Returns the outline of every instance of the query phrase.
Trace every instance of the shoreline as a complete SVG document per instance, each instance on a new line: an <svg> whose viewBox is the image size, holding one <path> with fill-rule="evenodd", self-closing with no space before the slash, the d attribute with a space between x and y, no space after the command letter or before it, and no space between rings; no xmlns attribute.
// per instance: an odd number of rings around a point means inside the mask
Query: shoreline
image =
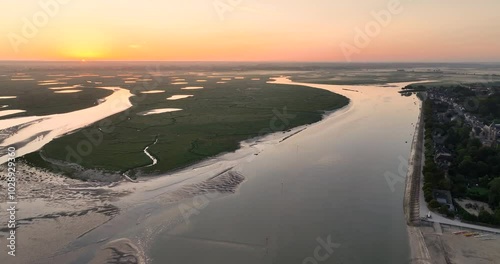
<svg viewBox="0 0 500 264"><path fill-rule="evenodd" d="M484 247L482 254L490 255L496 250L490 249L491 246L483 241L467 241L467 238L458 237L452 232L479 232L492 235L496 234L500 234L500 230L492 228L484 227L448 219L442 222L443 217L432 213L433 219L425 219L421 211L424 208L430 211L427 206L423 198L423 192L421 186L423 183L423 174L422 174L424 154L425 150L424 145L424 126L422 100L420 112L418 121L416 125L414 137L408 163L408 170L406 180L403 207L406 220L411 254L410 259L410 263L423 263L427 264L436 263L451 263L453 259L462 259L463 262L470 257L474 259L474 254L467 255L459 250L466 247L473 248L470 252L482 250L478 248ZM481 246L476 247L471 244L481 243ZM455 250L452 245L456 245L461 245Z"/></svg>
<svg viewBox="0 0 500 264"><path fill-rule="evenodd" d="M84 202L81 211L96 207L100 204L111 204L122 210L128 210L136 205L157 200L162 197L173 194L187 186L194 186L207 182L216 176L229 170L238 172L237 166L253 161L254 156L279 143L307 129L307 128L331 118L335 118L352 110L354 102L350 99L347 105L334 111L330 111L325 114L322 120L312 124L300 126L284 132L277 132L241 142L239 150L229 153L223 153L217 156L176 171L164 174L159 177L145 177L136 182L120 182L111 186L94 186L77 181L69 184L59 185L59 189L54 187L54 192L59 192L62 197L67 193L79 197L82 192L88 192L92 190L94 195L98 198L102 198L100 192L109 196L104 199L90 203L83 197L75 199L75 203ZM111 216L84 231L73 230L74 225L70 220L57 228L73 234L78 233L75 237L79 237L111 220L115 216ZM34 198L20 204L19 208L28 208L43 205L51 206L51 197L43 198ZM54 219L41 219L24 227L34 233L35 226L41 222L54 228L46 228L48 233L55 228ZM70 206L53 207L55 215L64 212L75 212L75 209ZM192 198L188 196L174 197L167 203L171 203ZM67 245L76 238L56 238L60 240L65 240ZM86 216L92 219L100 218L93 213ZM53 250L48 248L46 252L53 252L61 250L64 246ZM309 85L308 87L328 90L328 91L336 93L332 90ZM237 191L244 179L235 187ZM46 257L46 253L42 255L33 257ZM280 78L276 78L275 83L279 83ZM60 220L67 216L59 216ZM281 81L288 80L282 77ZM75 216L69 219L80 218ZM286 84L290 80L282 82ZM45 215L49 214L44 211ZM121 214L120 210L117 215Z"/></svg>
<svg viewBox="0 0 500 264"><path fill-rule="evenodd" d="M66 177L46 170L20 163L18 165L23 176L28 175L36 175L37 179L30 183L20 182L18 191L20 195L18 207L19 239L17 243L19 263L26 263L33 259L45 259L39 263L51 263L52 252L57 252L62 250L75 240L104 225L130 208L148 201L156 200L160 197L167 197L166 205L189 199L195 196L177 196L177 193L182 193L185 188L191 188L201 185L211 184L210 179L228 173L233 173L233 168L237 165L251 162L255 155L307 129L311 125L303 125L286 132L277 132L242 142L240 149L231 153L224 153L174 172L152 177L145 177L137 181L131 181L123 180L113 184L88 183ZM215 182L209 189L215 188L217 197L224 197L227 193L219 187L227 185L227 180L221 183ZM7 212L4 207L3 196L0 200L1 218L8 217L2 212ZM37 247L42 240L44 245L40 251L32 250L28 252L27 249ZM237 192L245 178L237 181L233 192ZM6 239L5 234L0 229L0 239ZM0 258L8 257L2 255L7 252L1 249ZM137 246L137 241L132 241L128 244ZM335 111L325 116L327 118L337 112ZM113 207L112 213L109 213L109 206ZM38 183L44 183L42 188ZM22 173L27 170L31 173ZM346 106L338 110L347 108Z"/></svg>
<svg viewBox="0 0 500 264"><path fill-rule="evenodd" d="M191 196L175 196L186 187L210 184L224 196L225 189L220 187L227 184L227 179L221 183L209 180L228 172L232 173L235 166L250 162L263 151L298 134L314 124L321 122L338 112L350 108L350 103L333 111L325 111L320 121L295 127L287 131L279 131L250 139L240 142L240 147L236 151L223 153L170 172L141 178L137 181L123 180L111 183L87 182L70 178L43 168L33 167L26 163L18 161L19 181L18 186L18 206L19 210L17 220L19 227L18 256L16 260L25 263L33 259L46 259L46 263L51 263L50 254L60 251L77 239L100 227L130 208L148 201L157 200L160 195L173 193L174 197L168 199L169 204L191 198ZM5 197L0 197L0 218L7 218L5 207ZM245 178L236 181L234 188L236 192ZM27 250L31 248L38 247L40 243L44 243L43 250ZM5 239L7 234L0 229L0 238ZM116 209L109 213L109 205ZM6 251L0 250L1 259ZM0 170L4 170L5 164L1 164Z"/></svg>
<svg viewBox="0 0 500 264"><path fill-rule="evenodd" d="M423 109L420 103L420 112L415 126L415 130L408 162L408 167L407 176L405 182L405 192L403 204L404 212L407 224L408 226L419 225L419 201L420 179L423 151L422 153L423 135Z"/></svg>
<svg viewBox="0 0 500 264"><path fill-rule="evenodd" d="M420 100L420 111L418 119L415 126L415 131L408 162L408 167L407 176L405 182L405 188L403 204L403 210L405 215L410 249L410 263L416 263L433 264L432 260L423 235L419 227L420 223L419 212L419 201L420 179L422 164L422 160L423 129L423 110L422 103Z"/></svg>

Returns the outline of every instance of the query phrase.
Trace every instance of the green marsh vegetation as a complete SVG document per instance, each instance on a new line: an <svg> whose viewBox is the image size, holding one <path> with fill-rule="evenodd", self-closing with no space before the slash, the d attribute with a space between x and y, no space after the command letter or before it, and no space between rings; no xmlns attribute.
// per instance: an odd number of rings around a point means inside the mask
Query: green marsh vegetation
<svg viewBox="0 0 500 264"><path fill-rule="evenodd" d="M104 79L98 76L77 78L66 81L68 85L85 83L84 91L76 94L55 94L48 87L38 87L36 82L26 85L37 92L37 100L43 101L48 98L54 107L53 111L43 110L42 105L34 104L32 108L28 103L17 107L29 111L21 115L41 115L82 109L96 104L97 99L110 95L110 91L94 88L100 86L119 86L130 90L137 95L131 98L133 105L128 111L117 114L74 133L54 140L43 147L40 152L25 155L27 161L37 166L61 170L71 174L64 162L76 163L85 169L93 169L111 172L124 172L133 177L144 175L154 175L185 167L216 155L237 150L241 141L275 132L288 130L295 127L320 121L326 111L331 111L347 105L349 100L345 97L323 90L299 86L270 84L266 83L271 75L248 75L241 79L232 78L242 74L233 73L233 75L217 76L203 76L203 74L168 74L160 78L142 77L151 79L146 87L137 89L138 84L125 85L122 77ZM179 108L183 111L142 116L140 113L161 108ZM91 142L91 149L85 148L83 155L79 150L80 142ZM193 97L177 100L165 100L174 95L193 95ZM151 167L152 160L143 150L149 146L148 151L159 162ZM165 93L141 94L140 90L163 90ZM185 80L188 84L175 85L172 76ZM201 90L182 90L188 86L203 86ZM225 83L218 83L223 78L231 78ZM26 88L26 96L31 97L30 89ZM100 73L101 76L112 73Z"/></svg>

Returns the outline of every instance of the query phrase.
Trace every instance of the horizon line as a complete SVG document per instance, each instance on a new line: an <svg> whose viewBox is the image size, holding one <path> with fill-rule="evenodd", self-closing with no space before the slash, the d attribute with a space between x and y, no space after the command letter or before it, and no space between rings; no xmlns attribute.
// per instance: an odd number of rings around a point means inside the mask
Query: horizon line
<svg viewBox="0 0 500 264"><path fill-rule="evenodd" d="M467 63L476 64L500 64L500 61L355 61L351 62L341 61L312 61L300 60L296 61L270 60L266 61L232 60L50 60L30 59L22 60L24 59L14 60L4 59L0 59L0 62L74 62L85 63L128 62L160 62L183 63L326 63L349 64L374 64L378 63L387 64L391 63L408 64L426 63L429 64L463 64Z"/></svg>

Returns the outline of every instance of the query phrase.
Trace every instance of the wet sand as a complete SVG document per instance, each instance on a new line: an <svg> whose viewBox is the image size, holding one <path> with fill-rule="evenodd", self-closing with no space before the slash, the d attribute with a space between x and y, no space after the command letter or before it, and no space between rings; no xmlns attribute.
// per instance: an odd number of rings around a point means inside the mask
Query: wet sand
<svg viewBox="0 0 500 264"><path fill-rule="evenodd" d="M25 259L36 259L41 263L89 263L117 257L109 252L114 251L121 252L118 257L121 262L131 260L122 257L127 254L138 263L148 262L147 253L151 248L155 236L163 230L175 227L183 228L182 223L186 223L186 218L179 209L179 201L187 201L180 204L189 205L191 200L196 204L197 197L207 197L211 200L228 200L223 198L238 195L239 187L247 178L240 167L251 163L263 153L273 152L275 147L297 136L308 137L305 133L311 125L299 127L284 133L277 133L242 143L242 147L234 153L223 154L180 171L168 174L163 177L142 180L136 183L128 182L125 178L119 185L109 186L87 186L80 182L62 181L63 177L38 171L32 173L38 176L29 179L34 184L20 184L21 188L26 188L26 193L31 193L35 196L29 199L24 198L19 207L27 215L20 215L20 219L39 217L37 221L20 228L20 236L30 237L29 241L19 238L19 248L27 248L32 241L40 241L50 233L53 237L45 243L46 249L42 252L26 252ZM352 104L327 118L334 120L355 110ZM310 85L314 87L326 89L350 97L352 93L342 92L341 88L333 89L327 85ZM50 183L54 186L40 189L40 193L33 192L40 182ZM52 212L59 216L38 217ZM286 78L280 78L278 83L290 83ZM76 198L71 203L67 203L66 196ZM265 252L265 247L254 252L259 255ZM64 219L69 216L72 221L59 221L55 219ZM85 219L86 225L82 225L78 219ZM355 102L362 102L363 98L358 98ZM73 203L80 206L72 209ZM58 252L55 256L47 252ZM329 161L317 160L322 164ZM37 207L43 210L30 210ZM220 240L220 244L228 244Z"/></svg>
<svg viewBox="0 0 500 264"><path fill-rule="evenodd" d="M0 117L3 117L19 113L27 112L25 110L15 109L11 109L13 110L8 110L0 111Z"/></svg>
<svg viewBox="0 0 500 264"><path fill-rule="evenodd" d="M74 180L58 174L35 168L18 161L16 165L17 177L17 197L18 205L17 218L18 222L16 254L15 258L8 256L6 250L0 250L0 260L8 259L8 263L50 263L50 256L54 255L67 244L111 219L118 213L120 209L110 204L127 192L110 191L106 185L94 183L85 183L78 180ZM3 194L0 198L0 219L7 219L6 198ZM2 190L6 185L6 165L0 165L0 179ZM0 234L0 240L6 241L8 229L1 229Z"/></svg>
<svg viewBox="0 0 500 264"><path fill-rule="evenodd" d="M23 223L19 228L17 244L19 256L12 263L30 263L34 258L40 263L66 263L71 259L75 260L80 258L87 248L74 250L72 244L88 235L92 231L100 228L110 230L104 225L118 216L128 219L130 215L122 213L130 207L138 207L142 211L140 204L149 203L162 208L167 208L180 201L193 198L205 194L215 199L235 193L245 177L232 169L238 164L252 161L254 157L273 144L275 144L305 128L301 127L285 133L280 132L246 142L242 142L242 148L234 153L228 153L202 162L183 170L160 177L131 182L125 177L121 182L108 185L101 183L86 183L57 174L29 166L23 163L18 163L18 172L22 177L18 185L19 205L18 220ZM90 263L102 263L103 259L110 261L116 258L116 254L109 254L120 248L130 257L121 260L126 261L132 258L139 263L145 263L144 249L137 246L142 242L121 238L113 239L108 234L117 231L112 229L95 243L91 243L96 255ZM183 218L178 209L173 210L163 209L173 218L182 223ZM4 207L5 198L0 196L0 217L6 218ZM138 220L142 227L148 222L141 216ZM7 257L6 251L0 251L0 258ZM0 233L2 240L7 233ZM2 164L0 172L7 168ZM37 247L41 250L26 250Z"/></svg>

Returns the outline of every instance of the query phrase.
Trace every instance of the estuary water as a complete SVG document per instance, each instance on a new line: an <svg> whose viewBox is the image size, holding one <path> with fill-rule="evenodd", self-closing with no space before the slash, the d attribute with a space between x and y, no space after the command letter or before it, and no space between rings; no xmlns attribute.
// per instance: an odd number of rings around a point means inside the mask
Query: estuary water
<svg viewBox="0 0 500 264"><path fill-rule="evenodd" d="M123 258L135 253L138 260L161 264L220 263L262 263L297 264L334 263L365 264L409 263L409 246L403 209L403 192L410 146L421 104L415 96L403 97L397 92L409 83L400 83L383 86L346 86L301 84L330 91L350 97L351 104L331 114L320 122L282 134L275 134L273 139L249 143L235 153L230 153L165 177L161 177L135 185L133 193L116 203L123 210L114 219L80 237L52 260L70 263L105 263L104 259L117 261L116 252ZM243 176L243 183L238 176L209 185L199 185L200 181L212 181L229 170ZM209 194L214 185L224 194ZM277 83L295 84L284 78L278 78ZM229 185L236 181L240 188L233 188ZM204 187L204 193L197 189ZM116 255L106 256L110 252Z"/></svg>
<svg viewBox="0 0 500 264"><path fill-rule="evenodd" d="M418 116L420 104L415 96L403 98L397 91L408 84L401 83L394 87L311 85L345 95L351 99L351 105L332 114L321 122L313 125L286 140L267 149L239 169L246 179L237 193L218 199L205 198L204 203L177 226L156 235L149 254L153 263L355 263L409 263L409 247L402 205L405 173L401 175L401 169L405 170L415 123ZM286 83L285 78L277 81ZM391 175L388 182L385 175Z"/></svg>
<svg viewBox="0 0 500 264"><path fill-rule="evenodd" d="M16 133L7 134L1 137L0 150L0 164L6 163L10 156L5 150L8 146L12 146L16 148L17 155L20 156L37 151L54 139L82 128L105 118L124 111L133 106L128 99L133 96L129 90L118 87L100 87L98 88L114 91L111 95L102 99L100 104L84 109L66 113L43 116L34 116L22 117L0 120L0 130L15 129ZM75 91L79 92L80 90L67 90L65 91Z"/></svg>

